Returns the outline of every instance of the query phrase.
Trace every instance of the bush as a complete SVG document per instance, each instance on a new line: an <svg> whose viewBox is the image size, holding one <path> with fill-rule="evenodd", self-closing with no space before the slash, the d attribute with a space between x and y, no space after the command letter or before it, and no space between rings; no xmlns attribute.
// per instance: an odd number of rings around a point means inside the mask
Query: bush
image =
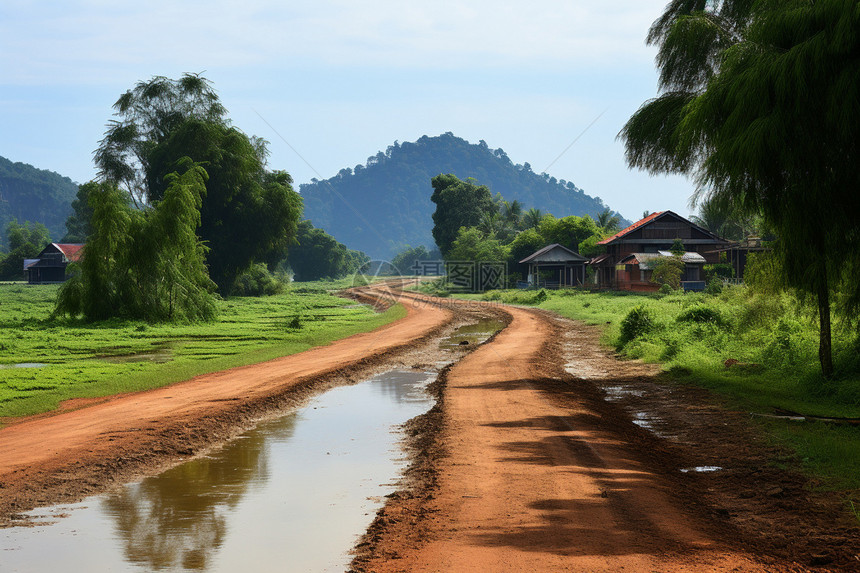
<svg viewBox="0 0 860 573"><path fill-rule="evenodd" d="M699 304L689 308L680 314L676 319L677 322L692 322L702 324L706 324L723 325L723 320L719 311L705 305Z"/></svg>
<svg viewBox="0 0 860 573"><path fill-rule="evenodd" d="M268 296L281 293L284 289L284 284L273 276L268 270L265 264L259 263L254 265L237 277L230 294L237 296Z"/></svg>
<svg viewBox="0 0 860 573"><path fill-rule="evenodd" d="M681 279L685 270L685 265L679 257L674 256L670 257L661 257L653 263L652 281L659 283L662 285L667 285L676 290L680 288L681 284Z"/></svg>
<svg viewBox="0 0 860 573"><path fill-rule="evenodd" d="M674 293L674 290L671 285L667 284L662 284L658 290L658 293L662 295L669 295Z"/></svg>
<svg viewBox="0 0 860 573"><path fill-rule="evenodd" d="M619 341L622 346L627 343L653 330L656 325L652 312L642 305L637 305L630 310L621 323L621 336Z"/></svg>
<svg viewBox="0 0 860 573"><path fill-rule="evenodd" d="M721 278L715 275L708 283L704 291L706 294L715 296L721 294L723 289L723 282Z"/></svg>

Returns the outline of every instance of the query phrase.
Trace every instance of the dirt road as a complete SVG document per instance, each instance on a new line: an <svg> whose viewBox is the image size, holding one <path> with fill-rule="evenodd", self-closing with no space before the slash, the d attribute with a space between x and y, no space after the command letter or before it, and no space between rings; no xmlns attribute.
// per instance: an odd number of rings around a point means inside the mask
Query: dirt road
<svg viewBox="0 0 860 573"><path fill-rule="evenodd" d="M647 455L625 436L624 423L606 418L606 414L570 386L578 381L560 370L558 335L550 320L535 311L507 308L514 320L496 338L460 361L447 373L436 446L430 449L434 476L429 489L414 496L397 496L379 515L353 565L356 571L390 572L615 571L635 572L708 571L806 571L797 564L736 549L744 543L726 543L702 507L688 507L672 481L652 470Z"/></svg>

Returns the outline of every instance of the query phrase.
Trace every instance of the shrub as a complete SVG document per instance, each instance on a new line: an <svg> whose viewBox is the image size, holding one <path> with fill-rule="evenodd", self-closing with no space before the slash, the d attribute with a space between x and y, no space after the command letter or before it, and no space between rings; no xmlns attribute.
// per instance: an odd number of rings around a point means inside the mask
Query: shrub
<svg viewBox="0 0 860 573"><path fill-rule="evenodd" d="M619 342L623 345L653 330L656 325L652 312L647 308L642 305L637 305L632 308L621 322L621 336Z"/></svg>
<svg viewBox="0 0 860 573"><path fill-rule="evenodd" d="M660 287L658 291L659 294L664 295L669 295L674 293L674 290L671 285L663 283Z"/></svg>
<svg viewBox="0 0 860 573"><path fill-rule="evenodd" d="M704 291L706 294L715 296L721 294L723 289L723 282L721 278L715 275L708 283Z"/></svg>
<svg viewBox="0 0 860 573"><path fill-rule="evenodd" d="M685 268L685 263L678 257L675 256L671 257L659 257L653 264L652 280L663 285L667 285L676 290L681 287L681 281Z"/></svg>
<svg viewBox="0 0 860 573"><path fill-rule="evenodd" d="M234 296L267 296L281 293L284 288L284 284L275 278L268 270L265 264L259 263L254 265L237 277L231 292Z"/></svg>
<svg viewBox="0 0 860 573"><path fill-rule="evenodd" d="M703 324L723 325L723 320L719 310L700 304L688 308L676 318L676 322L691 322Z"/></svg>

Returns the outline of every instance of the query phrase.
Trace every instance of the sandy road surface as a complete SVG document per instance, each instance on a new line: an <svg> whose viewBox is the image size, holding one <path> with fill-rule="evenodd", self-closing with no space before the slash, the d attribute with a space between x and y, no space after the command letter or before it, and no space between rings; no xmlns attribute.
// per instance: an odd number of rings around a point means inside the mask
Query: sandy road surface
<svg viewBox="0 0 860 573"><path fill-rule="evenodd" d="M623 571L627 572L680 571L797 571L798 566L761 560L728 549L708 535L706 526L673 497L667 482L646 469L637 450L604 424L600 413L571 398L560 400L565 394L558 365L547 362L559 360L546 347L553 335L553 325L538 312L506 307L514 320L494 339L460 361L448 373L442 408L441 450L446 453L437 462L438 481L433 493L414 505L393 503L386 510L378 531L370 533L373 557L356 559L355 570L381 572Z"/></svg>
<svg viewBox="0 0 860 573"><path fill-rule="evenodd" d="M243 423L259 413L276 408L285 395L297 395L296 388L326 374L351 367L413 344L451 320L452 313L438 306L406 304L407 316L372 332L357 335L301 353L259 364L197 377L189 381L151 391L113 397L101 403L51 416L26 419L0 429L0 525L19 512L50 503L75 500L116 483L193 453L228 437ZM358 289L354 296L375 299L387 297L387 287Z"/></svg>

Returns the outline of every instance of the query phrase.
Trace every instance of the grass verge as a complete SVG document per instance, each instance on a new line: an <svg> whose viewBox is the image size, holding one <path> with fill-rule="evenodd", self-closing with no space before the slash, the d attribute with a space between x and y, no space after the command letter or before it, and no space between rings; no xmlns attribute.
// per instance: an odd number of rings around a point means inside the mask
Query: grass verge
<svg viewBox="0 0 860 573"><path fill-rule="evenodd" d="M198 375L256 363L296 353L361 332L366 332L405 316L405 309L398 305L378 314L368 307L332 295L329 290L350 286L340 282L295 283L287 293L266 297L233 298L219 302L219 317L211 323L150 325L144 322L115 320L89 324L78 321L51 318L58 286L0 285L0 400L0 420L54 410L64 399L89 398L150 389L185 380Z"/></svg>

